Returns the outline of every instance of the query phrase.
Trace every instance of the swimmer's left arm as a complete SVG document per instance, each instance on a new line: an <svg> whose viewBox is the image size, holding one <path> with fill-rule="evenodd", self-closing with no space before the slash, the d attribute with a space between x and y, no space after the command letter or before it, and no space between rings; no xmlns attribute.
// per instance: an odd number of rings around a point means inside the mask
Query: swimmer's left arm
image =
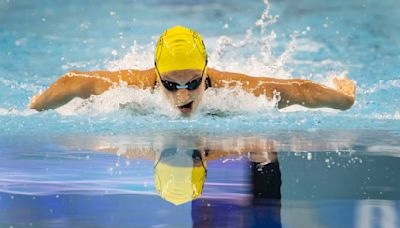
<svg viewBox="0 0 400 228"><path fill-rule="evenodd" d="M278 104L278 108L284 108L296 104L311 108L318 108L325 107L343 110L349 109L354 104L355 96L355 84L353 81L346 78L334 78L333 81L336 86L336 89L331 88L326 86L309 80L295 79L278 79L263 77L252 77L247 75L235 73L217 71L213 69L208 69L208 74L211 80L213 87L231 87L240 86L246 91L252 93L257 96L264 95L271 99L276 95L280 97Z"/></svg>
<svg viewBox="0 0 400 228"><path fill-rule="evenodd" d="M128 86L144 89L149 88L154 88L156 77L153 69L149 69L147 70L133 70L105 71L95 71L89 72L71 71L61 77L57 80L45 91L32 97L31 103L29 104L29 108L41 111L57 108L67 103L75 97L79 97L84 99L88 98L92 95L98 95L117 85L124 83Z"/></svg>

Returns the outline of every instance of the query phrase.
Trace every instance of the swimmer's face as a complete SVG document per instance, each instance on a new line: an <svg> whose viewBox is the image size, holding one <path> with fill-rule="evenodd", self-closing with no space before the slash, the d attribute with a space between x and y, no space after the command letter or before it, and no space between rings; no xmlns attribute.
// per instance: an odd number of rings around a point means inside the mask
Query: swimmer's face
<svg viewBox="0 0 400 228"><path fill-rule="evenodd" d="M201 76L203 72L200 70L193 70L189 69L187 70L183 70L171 71L163 74L158 77L158 81L161 86L162 90L168 99L172 104L175 107L180 111L183 116L188 116L192 113L197 109L200 102L204 93L205 87L205 83L206 75ZM200 84L197 88L193 89L185 88L172 90L168 90L165 85L161 81L161 79L165 81L175 83L181 86L187 85L188 83L194 85L196 84L195 80L201 80Z"/></svg>

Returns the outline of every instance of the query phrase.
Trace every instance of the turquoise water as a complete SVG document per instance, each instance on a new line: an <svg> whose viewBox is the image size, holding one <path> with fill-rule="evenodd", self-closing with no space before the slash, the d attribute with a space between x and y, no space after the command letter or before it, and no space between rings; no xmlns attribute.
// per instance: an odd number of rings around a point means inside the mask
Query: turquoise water
<svg viewBox="0 0 400 228"><path fill-rule="evenodd" d="M400 27L400 6L397 1L270 1L130 1L107 2L97 1L43 1L39 2L0 0L0 226L67 227L73 226L102 227L162 226L175 227L234 226L245 227L271 225L289 227L398 227L400 214L399 204L400 110L400 74L398 68L400 61ZM151 67L155 40L164 29L178 24L193 28L203 35L210 58L210 67L258 76L273 76L279 78L305 78L329 85L332 75L345 75L357 82L356 104L349 110L341 112L327 109L312 110L295 107L277 111L270 101L237 91L208 91L198 113L190 118L183 118L173 112L159 92L138 91L124 86L86 100L76 99L61 108L40 113L27 108L30 98L46 88L60 76L72 69L84 71L99 69L114 70L132 68L144 69ZM207 160L207 176L200 199L177 206L157 196L154 184L154 160L143 155L125 156L129 147L139 152L143 149L162 152L166 149L183 150L204 150L209 149ZM250 155L254 148L243 148L239 145L259 145L264 149L277 151L281 178L266 176L255 178ZM282 196L279 202L256 198L252 190L260 185L272 190L280 180L283 184L279 189ZM111 148L121 148L118 153L111 153Z"/></svg>
<svg viewBox="0 0 400 228"><path fill-rule="evenodd" d="M345 112L303 111L296 109L283 113L275 110L264 100L228 92L216 94L211 93L203 104L202 112L190 120L190 127L208 129L217 123L224 129L229 126L239 131L250 127L262 131L269 129L344 129L399 129L399 74L397 68L399 57L398 28L390 22L398 20L398 4L394 1L376 2L372 1L321 3L311 1L300 4L272 2L266 18L260 17L267 6L262 1L251 1L244 3L167 1L103 3L93 7L96 2L79 3L72 1L62 3L43 2L40 7L29 1L1 1L1 31L0 112L0 120L3 127L2 134L47 133L129 133L135 130L147 129L162 125L161 129L187 128L187 121L173 115L158 94L153 95L145 92L118 89L86 102L77 100L63 110L38 113L26 109L31 96L46 88L61 75L70 70L76 69L80 70L142 68L151 67L154 42L161 31L173 25L180 24L196 29L203 35L210 55L210 66L220 69L282 78L304 78L327 84L332 75L346 75L356 81L358 86L356 103L352 109ZM224 118L215 120L204 113L220 113ZM126 110L119 109L119 103L132 105ZM155 126L154 119L161 120Z"/></svg>

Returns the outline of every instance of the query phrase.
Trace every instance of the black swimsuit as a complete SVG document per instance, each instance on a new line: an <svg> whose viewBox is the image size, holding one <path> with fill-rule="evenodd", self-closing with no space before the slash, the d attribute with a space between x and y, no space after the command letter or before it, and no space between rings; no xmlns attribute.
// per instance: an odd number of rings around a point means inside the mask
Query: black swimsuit
<svg viewBox="0 0 400 228"><path fill-rule="evenodd" d="M205 83L206 86L205 90L206 90L211 87L212 87L211 84L210 78L208 77L207 76Z"/></svg>

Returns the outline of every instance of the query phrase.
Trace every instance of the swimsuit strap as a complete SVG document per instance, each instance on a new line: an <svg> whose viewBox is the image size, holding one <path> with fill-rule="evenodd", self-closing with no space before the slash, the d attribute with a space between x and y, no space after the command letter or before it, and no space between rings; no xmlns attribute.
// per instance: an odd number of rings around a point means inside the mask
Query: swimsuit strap
<svg viewBox="0 0 400 228"><path fill-rule="evenodd" d="M206 90L211 87L212 87L211 84L210 78L207 76L205 83L206 87L205 90Z"/></svg>

